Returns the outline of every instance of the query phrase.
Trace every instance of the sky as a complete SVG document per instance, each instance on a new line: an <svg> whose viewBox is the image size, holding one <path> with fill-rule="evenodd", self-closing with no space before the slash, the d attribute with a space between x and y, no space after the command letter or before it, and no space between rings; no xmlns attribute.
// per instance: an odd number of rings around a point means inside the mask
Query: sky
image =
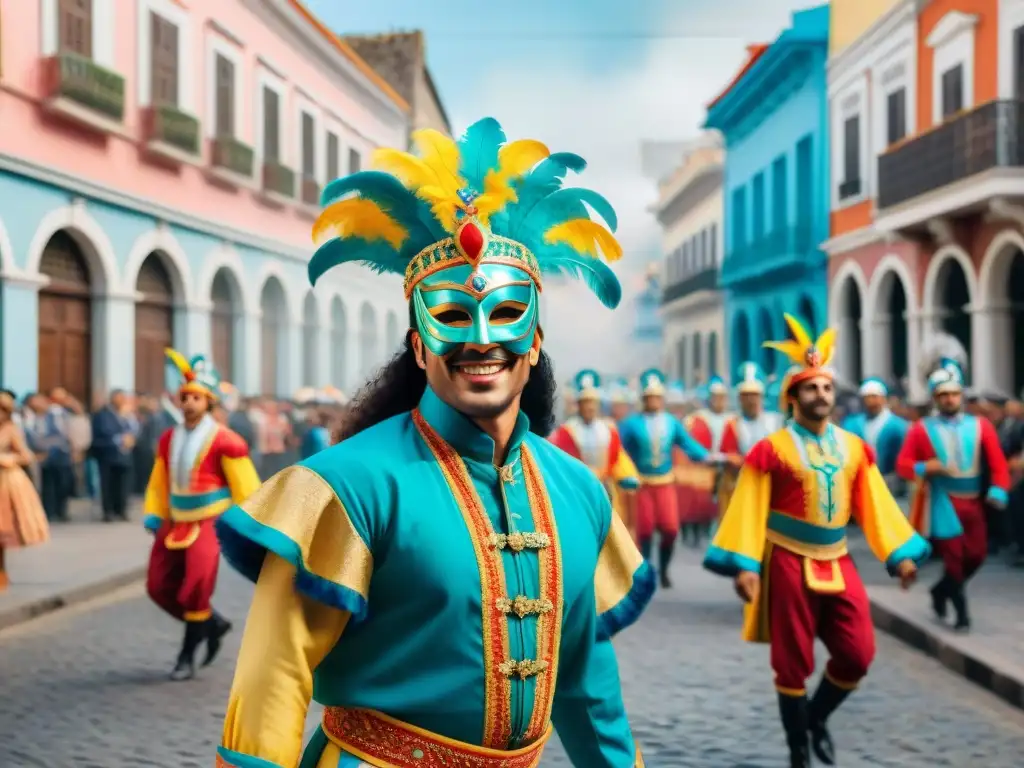
<svg viewBox="0 0 1024 768"><path fill-rule="evenodd" d="M588 159L588 169L571 184L589 187L606 196L616 208L625 258L614 267L625 285L623 308L608 312L580 286L551 286L545 293L545 341L563 379L584 366L618 373L609 358L627 357L632 314L629 305L642 284L645 264L660 257L659 228L647 208L656 199L656 180L643 176L640 158L643 141L682 141L699 135L706 105L722 90L745 60L747 44L772 41L787 25L792 11L816 5L812 0L507 0L306 0L310 9L341 34L368 34L415 29L425 32L428 65L457 135L479 117L492 116L499 120L510 138L536 138L555 151L572 151Z"/></svg>

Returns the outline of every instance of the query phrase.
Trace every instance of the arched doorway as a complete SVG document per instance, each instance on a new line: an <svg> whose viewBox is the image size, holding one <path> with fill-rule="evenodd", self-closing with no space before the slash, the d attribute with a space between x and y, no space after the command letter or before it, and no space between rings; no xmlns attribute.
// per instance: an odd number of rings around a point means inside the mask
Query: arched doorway
<svg viewBox="0 0 1024 768"><path fill-rule="evenodd" d="M316 298L310 290L305 297L303 311L302 343L303 353L303 385L307 387L315 387L319 385L317 368L319 353L318 347L319 341L319 335L318 310Z"/></svg>
<svg viewBox="0 0 1024 768"><path fill-rule="evenodd" d="M749 321L747 315L743 312L739 312L734 317L733 322L732 345L732 353L731 358L733 363L737 365L750 359L752 342L751 341L751 331Z"/></svg>
<svg viewBox="0 0 1024 768"><path fill-rule="evenodd" d="M692 383L688 380L688 338L684 336L678 339L676 343L676 373L678 378L687 386Z"/></svg>
<svg viewBox="0 0 1024 768"><path fill-rule="evenodd" d="M863 319L862 298L860 288L853 276L847 275L840 287L837 310L838 322L838 335L841 342L838 348L839 375L848 383L857 386L863 378L861 327Z"/></svg>
<svg viewBox="0 0 1024 768"><path fill-rule="evenodd" d="M706 379L707 377L716 373L713 369L705 371L704 366L702 340L701 334L698 332L693 334L692 341L692 354L693 372L694 376Z"/></svg>
<svg viewBox="0 0 1024 768"><path fill-rule="evenodd" d="M763 341L774 340L772 317L771 313L767 307L762 307L758 313L758 335L762 341L757 346L757 354L760 359L761 368L767 373L773 370L774 364L774 354L772 350L763 346ZM739 360L734 362L733 367L738 370L738 367L749 360Z"/></svg>
<svg viewBox="0 0 1024 768"><path fill-rule="evenodd" d="M813 303L808 295L805 294L800 297L797 307L797 317L803 324L805 328L812 338L816 338L818 334L817 325L817 319Z"/></svg>
<svg viewBox="0 0 1024 768"><path fill-rule="evenodd" d="M398 323L397 317L394 311L388 311L386 319L385 332L388 348L388 355L396 354L399 350L402 341L399 334Z"/></svg>
<svg viewBox="0 0 1024 768"><path fill-rule="evenodd" d="M211 289L211 352L213 364L225 382L236 382L236 330L240 313L240 288L233 274L226 268L220 268L215 275Z"/></svg>
<svg viewBox="0 0 1024 768"><path fill-rule="evenodd" d="M708 343L707 356L708 368L713 371L717 371L719 366L718 355L718 335L717 331L713 331L709 334Z"/></svg>
<svg viewBox="0 0 1024 768"><path fill-rule="evenodd" d="M1009 279L1005 282L1010 313L1009 332L1007 337L1012 353L1013 366L1010 391L1015 399L1024 398L1024 355L1021 351L1024 346L1024 252L1015 249L1009 269Z"/></svg>
<svg viewBox="0 0 1024 768"><path fill-rule="evenodd" d="M1024 335L1024 241L1015 231L1009 230L997 235L984 258L980 274L981 303L984 307L989 323L990 336L989 379L994 387L1015 398L1024 397Z"/></svg>
<svg viewBox="0 0 1024 768"><path fill-rule="evenodd" d="M360 376L365 380L371 376L377 364L378 344L378 331L375 311L370 303L363 303L360 314Z"/></svg>
<svg viewBox="0 0 1024 768"><path fill-rule="evenodd" d="M171 276L161 254L154 252L147 256L140 267L136 283L136 290L139 296L135 309L135 388L138 393L161 394L166 388L166 367L164 349L173 346L174 304L174 290Z"/></svg>
<svg viewBox="0 0 1024 768"><path fill-rule="evenodd" d="M63 387L87 408L91 407L92 360L91 333L92 318L91 275L85 254L70 234L60 230L53 235L43 250L39 271L50 279L48 284L40 290L38 309L38 387L42 392L57 386Z"/></svg>
<svg viewBox="0 0 1024 768"><path fill-rule="evenodd" d="M334 386L344 391L347 385L347 325L345 308L341 298L336 296L332 301L331 310L331 380Z"/></svg>
<svg viewBox="0 0 1024 768"><path fill-rule="evenodd" d="M908 294L903 278L894 270L890 269L880 276L870 320L873 326L873 343L876 355L878 374L889 383L900 384L910 375L909 367Z"/></svg>
<svg viewBox="0 0 1024 768"><path fill-rule="evenodd" d="M284 289L280 281L274 276L268 278L262 290L260 303L261 313L261 391L265 396L274 397L284 394L285 385L283 374L287 364L284 357L287 346L285 336L287 332L287 304Z"/></svg>
<svg viewBox="0 0 1024 768"><path fill-rule="evenodd" d="M947 258L939 268L935 284L935 311L939 328L959 340L968 356L968 362L971 358L971 318L966 309L971 300L967 277L960 262L954 258Z"/></svg>

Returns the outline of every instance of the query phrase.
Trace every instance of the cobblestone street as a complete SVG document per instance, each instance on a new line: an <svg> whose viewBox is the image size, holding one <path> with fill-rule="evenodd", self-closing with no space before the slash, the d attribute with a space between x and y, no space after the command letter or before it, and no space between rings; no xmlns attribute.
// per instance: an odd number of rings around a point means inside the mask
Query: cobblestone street
<svg viewBox="0 0 1024 768"><path fill-rule="evenodd" d="M0 766L7 768L139 768L209 768L217 741L240 633L236 630L222 660L191 683L171 684L164 677L177 649L178 631L133 586L116 598L69 610L0 634ZM688 552L675 567L676 590L660 592L644 619L618 641L620 666L635 732L652 768L782 768L784 755L765 649L739 643L739 611L729 583L700 572L695 556ZM1024 714L888 637L880 636L877 661L865 686L837 716L835 723L842 767L879 766L890 768L965 768L969 765L1003 768L1019 767L1024 751ZM239 619L247 608L249 588L225 568L222 573L219 607ZM558 744L548 750L543 766L563 768L569 765Z"/></svg>

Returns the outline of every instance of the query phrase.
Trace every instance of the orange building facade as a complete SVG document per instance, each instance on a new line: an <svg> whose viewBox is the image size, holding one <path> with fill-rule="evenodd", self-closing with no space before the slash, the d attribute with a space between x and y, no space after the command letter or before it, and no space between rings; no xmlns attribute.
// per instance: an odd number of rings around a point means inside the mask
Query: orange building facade
<svg viewBox="0 0 1024 768"><path fill-rule="evenodd" d="M969 355L971 384L978 389L1018 393L1024 388L1024 356L1014 355L1024 336L1024 0L902 0L892 5L849 45L833 53L829 63L829 105L832 136L832 197L829 279L829 318L845 339L838 365L842 379L854 383L866 376L880 376L918 400L925 396L921 359L931 334L941 329L958 337Z"/></svg>

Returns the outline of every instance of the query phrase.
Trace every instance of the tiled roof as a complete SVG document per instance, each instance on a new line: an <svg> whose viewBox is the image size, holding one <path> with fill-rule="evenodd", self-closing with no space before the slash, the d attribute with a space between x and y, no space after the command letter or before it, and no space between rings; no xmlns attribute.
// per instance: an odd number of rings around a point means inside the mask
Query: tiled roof
<svg viewBox="0 0 1024 768"><path fill-rule="evenodd" d="M725 88L718 96L707 105L708 109L712 108L716 104L724 98L741 80L758 60L769 48L769 44L756 44L747 46L748 58L744 65Z"/></svg>

